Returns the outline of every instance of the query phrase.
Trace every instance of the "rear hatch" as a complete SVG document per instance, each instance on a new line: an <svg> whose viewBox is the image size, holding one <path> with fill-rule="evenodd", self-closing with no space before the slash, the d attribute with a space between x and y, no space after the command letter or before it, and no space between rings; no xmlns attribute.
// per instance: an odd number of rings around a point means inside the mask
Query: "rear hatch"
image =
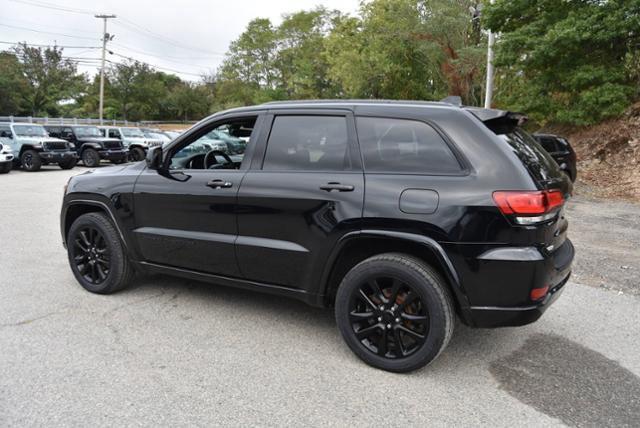
<svg viewBox="0 0 640 428"><path fill-rule="evenodd" d="M520 215L516 213L507 216L516 224L535 228L535 242L546 252L553 253L565 242L568 225L564 212L566 202L570 197L573 189L571 181L561 170L555 161L533 137L520 126L526 121L526 116L516 113L492 109L466 108L477 117L493 132L499 137L521 162L539 190L544 203L548 204L548 208L545 213ZM503 189L517 191L522 189ZM506 214L502 206L501 211Z"/></svg>

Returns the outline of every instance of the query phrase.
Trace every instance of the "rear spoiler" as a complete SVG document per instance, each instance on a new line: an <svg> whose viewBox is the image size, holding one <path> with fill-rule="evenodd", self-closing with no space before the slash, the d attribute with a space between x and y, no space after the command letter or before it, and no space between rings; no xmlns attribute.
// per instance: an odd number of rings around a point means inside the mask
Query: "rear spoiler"
<svg viewBox="0 0 640 428"><path fill-rule="evenodd" d="M527 116L521 113L501 110L497 109L488 109L476 107L462 107L471 113L484 123L488 128L498 135L512 132L515 128L524 124L528 120Z"/></svg>

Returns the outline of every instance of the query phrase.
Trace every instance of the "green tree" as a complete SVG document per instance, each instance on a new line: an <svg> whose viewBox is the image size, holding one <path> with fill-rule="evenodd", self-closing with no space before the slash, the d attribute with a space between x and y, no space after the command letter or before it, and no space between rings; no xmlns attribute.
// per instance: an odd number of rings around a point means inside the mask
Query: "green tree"
<svg viewBox="0 0 640 428"><path fill-rule="evenodd" d="M59 102L65 99L73 98L83 87L85 83L85 76L78 74L76 64L72 61L63 57L63 49L55 46L50 48L43 48L31 47L22 42L15 49L15 53L21 64L20 69L26 80L27 85L20 93L27 109L33 115L43 114L56 115L60 109Z"/></svg>
<svg viewBox="0 0 640 428"><path fill-rule="evenodd" d="M15 54L6 51L0 53L0 115L19 115L23 113L23 105L22 94L26 92L28 84L22 72L22 66Z"/></svg>
<svg viewBox="0 0 640 428"><path fill-rule="evenodd" d="M638 94L637 53L640 42L640 2L636 0L582 0L568 1L546 0L498 0L492 5L488 5L483 12L486 26L500 33L496 47L497 85L496 103L505 107L526 112L539 121L576 124L590 124L621 113Z"/></svg>

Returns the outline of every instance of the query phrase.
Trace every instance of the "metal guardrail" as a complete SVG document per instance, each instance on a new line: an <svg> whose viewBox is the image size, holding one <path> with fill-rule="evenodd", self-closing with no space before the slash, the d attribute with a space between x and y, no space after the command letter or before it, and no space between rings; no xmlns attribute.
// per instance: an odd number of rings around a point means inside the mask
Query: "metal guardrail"
<svg viewBox="0 0 640 428"><path fill-rule="evenodd" d="M20 116L0 116L0 122L23 123L49 124L58 125L101 125L124 126L139 126L142 122L138 122L123 120L102 120L102 124L99 119L85 118L70 118L60 117L56 118L48 117Z"/></svg>

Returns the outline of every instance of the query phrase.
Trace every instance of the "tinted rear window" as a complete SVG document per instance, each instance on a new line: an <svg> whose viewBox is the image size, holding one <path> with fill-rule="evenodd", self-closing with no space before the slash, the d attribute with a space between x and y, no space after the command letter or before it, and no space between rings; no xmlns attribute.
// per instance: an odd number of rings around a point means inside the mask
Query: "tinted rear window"
<svg viewBox="0 0 640 428"><path fill-rule="evenodd" d="M357 122L358 137L364 161L365 170L371 172L384 172L430 174L446 174L457 173L461 171L461 166L449 147L440 134L431 126L423 122L411 120L384 118L358 117Z"/></svg>
<svg viewBox="0 0 640 428"><path fill-rule="evenodd" d="M504 140L523 163L533 178L539 181L543 181L551 179L558 176L560 172L558 165L544 148L530 135L525 131L519 128L516 128L507 133L498 136Z"/></svg>
<svg viewBox="0 0 640 428"><path fill-rule="evenodd" d="M346 118L337 116L278 116L274 120L268 142L263 166L263 170L280 171L294 170L299 171L338 171L349 170L351 166L348 148L348 138Z"/></svg>

